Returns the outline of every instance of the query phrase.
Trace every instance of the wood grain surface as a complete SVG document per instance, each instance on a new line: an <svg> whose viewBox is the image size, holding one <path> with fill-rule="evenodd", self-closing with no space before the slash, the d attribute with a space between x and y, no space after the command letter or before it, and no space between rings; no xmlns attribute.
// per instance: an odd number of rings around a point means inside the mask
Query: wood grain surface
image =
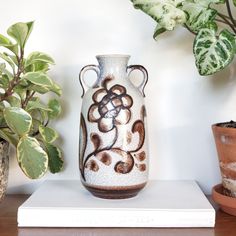
<svg viewBox="0 0 236 236"><path fill-rule="evenodd" d="M146 236L150 235L161 236L236 236L236 217L228 215L220 210L217 210L216 220L216 224L215 228L17 228L17 210L18 206L22 204L29 196L25 195L8 195L2 203L0 203L0 236L17 236L15 235L24 236L67 236L87 236L114 236L112 235L121 236L125 235L134 236Z"/></svg>

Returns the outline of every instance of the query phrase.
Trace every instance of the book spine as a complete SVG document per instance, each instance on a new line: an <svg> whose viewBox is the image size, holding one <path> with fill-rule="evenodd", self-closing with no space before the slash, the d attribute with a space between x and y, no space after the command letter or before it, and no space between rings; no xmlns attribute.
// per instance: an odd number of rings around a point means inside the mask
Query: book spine
<svg viewBox="0 0 236 236"><path fill-rule="evenodd" d="M144 210L134 210L130 211L120 210L107 210L73 209L54 209L52 208L47 210L43 209L35 209L19 208L18 213L18 226L21 227L214 227L215 223L215 210L203 211L186 211Z"/></svg>

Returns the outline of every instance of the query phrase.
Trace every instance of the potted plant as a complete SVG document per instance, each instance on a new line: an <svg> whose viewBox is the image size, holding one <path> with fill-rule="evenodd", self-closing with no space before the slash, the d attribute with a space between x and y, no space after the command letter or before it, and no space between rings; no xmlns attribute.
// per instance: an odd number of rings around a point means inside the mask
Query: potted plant
<svg viewBox="0 0 236 236"><path fill-rule="evenodd" d="M9 27L7 31L8 36L0 35L0 129L0 200L3 199L7 184L8 162L8 148L11 143L16 149L16 155L19 166L27 177L34 179L42 177L48 169L53 173L59 172L62 168L63 164L62 155L60 149L53 144L58 137L58 133L47 125L51 120L57 118L61 111L60 101L55 98L49 99L47 104L41 100L41 95L52 92L59 96L61 95L61 87L51 79L48 74L49 67L54 64L54 60L48 55L41 52L35 51L25 56L25 47L28 39L33 28L33 22L24 23L20 22Z"/></svg>
<svg viewBox="0 0 236 236"><path fill-rule="evenodd" d="M213 74L227 67L233 60L236 50L236 21L233 17L232 10L233 5L236 6L236 1L222 0L131 0L135 8L140 9L155 20L157 24L153 37L156 39L160 34L173 29L178 25L185 27L188 31L194 35L193 50L196 66L200 74L204 76ZM222 205L222 209L236 216L236 127L236 122L231 121L212 125L212 127L216 142L222 177L222 185L224 186L219 185L213 188L213 196L216 201ZM227 14L224 14L222 10L226 10ZM221 7L215 7L221 3Z"/></svg>

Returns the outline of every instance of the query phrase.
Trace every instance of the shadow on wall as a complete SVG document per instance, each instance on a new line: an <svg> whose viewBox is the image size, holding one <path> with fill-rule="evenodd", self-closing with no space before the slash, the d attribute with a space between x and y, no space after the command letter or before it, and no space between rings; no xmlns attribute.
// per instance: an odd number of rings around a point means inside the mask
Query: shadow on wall
<svg viewBox="0 0 236 236"><path fill-rule="evenodd" d="M165 147L164 151L163 149L159 150L160 154L166 158L161 161L161 166L151 165L151 169L155 167L156 171L161 172L160 175L165 177L163 179L190 179L197 180L202 188L203 188L204 192L209 192L206 185L213 185L216 181L220 180L220 173L218 164L218 160L215 148L209 149L209 145L210 146L214 147L214 142L213 137L211 133L211 128L197 123L192 124L187 126L182 127L182 126L165 129L158 131L158 137L162 137L159 141L160 148L162 146L162 142ZM206 129L210 130L208 131L206 136ZM155 170L151 170L152 172Z"/></svg>
<svg viewBox="0 0 236 236"><path fill-rule="evenodd" d="M187 56L192 55L192 49L193 41L194 39L192 34L188 32L185 28L180 28L180 26L177 30L173 31L168 31L163 34L159 35L155 42L155 40L151 38L152 36L150 35L150 39L152 39L155 44L155 49L158 56L158 54L159 49L163 52L163 48L165 48L165 57L170 54L170 55L169 59L172 60L176 53L181 52L181 59L179 56L178 61L174 61L175 63L177 62L179 63L186 58L183 57ZM162 58L161 55L160 58Z"/></svg>
<svg viewBox="0 0 236 236"><path fill-rule="evenodd" d="M230 65L223 70L213 75L208 77L207 80L208 78L211 82L212 89L216 91L220 90L221 91L224 87L230 85L231 87L229 88L233 89L233 86L236 86L236 61L234 60Z"/></svg>

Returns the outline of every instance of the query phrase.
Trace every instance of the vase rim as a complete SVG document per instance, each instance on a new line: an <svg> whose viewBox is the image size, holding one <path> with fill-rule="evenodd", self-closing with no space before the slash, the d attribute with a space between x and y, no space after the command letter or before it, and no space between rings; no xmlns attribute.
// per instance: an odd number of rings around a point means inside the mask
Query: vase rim
<svg viewBox="0 0 236 236"><path fill-rule="evenodd" d="M97 57L95 58L130 58L130 55L126 54L100 54L95 56Z"/></svg>

